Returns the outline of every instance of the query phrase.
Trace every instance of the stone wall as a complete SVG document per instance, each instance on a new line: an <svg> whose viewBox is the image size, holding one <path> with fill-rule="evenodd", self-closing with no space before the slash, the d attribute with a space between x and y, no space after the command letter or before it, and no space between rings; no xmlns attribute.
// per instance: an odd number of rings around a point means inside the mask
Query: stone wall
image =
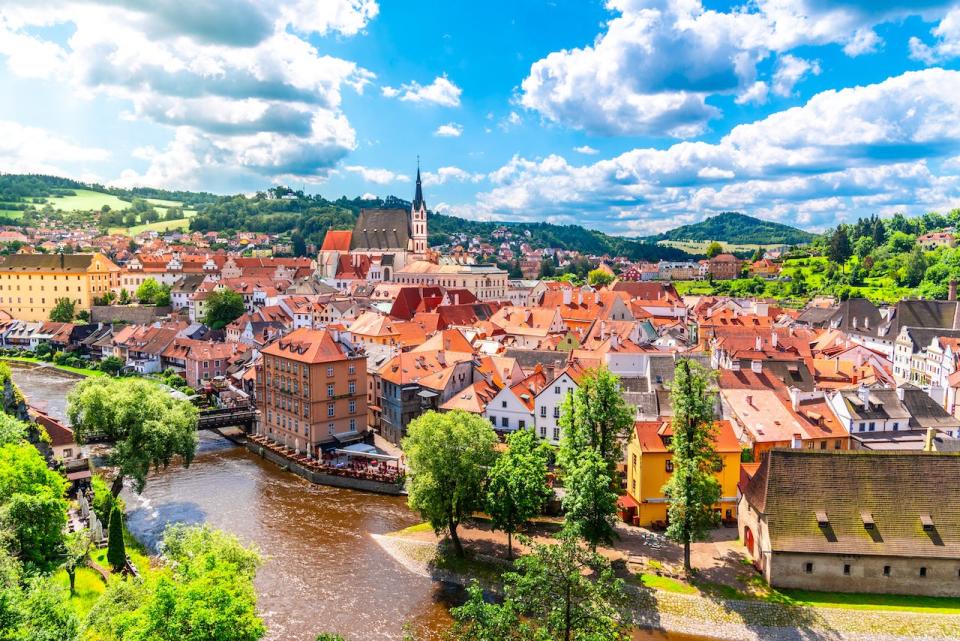
<svg viewBox="0 0 960 641"><path fill-rule="evenodd" d="M770 582L774 587L843 592L903 594L933 596L960 596L960 559L934 559L899 557L809 554L774 552L770 567ZM812 563L812 572L807 572L806 563ZM889 566L889 577L884 574L884 568ZM925 568L925 576L921 576L921 568ZM849 574L844 573L847 565Z"/></svg>
<svg viewBox="0 0 960 641"><path fill-rule="evenodd" d="M117 322L124 323L144 325L150 324L159 318L169 315L173 308L169 306L129 305L111 305L107 306L91 306L91 323L113 323Z"/></svg>
<svg viewBox="0 0 960 641"><path fill-rule="evenodd" d="M313 483L318 484L393 495L400 495L405 493L404 488L395 484L355 478L330 475L316 472L282 456L253 442L247 442L248 450L275 464L284 468Z"/></svg>

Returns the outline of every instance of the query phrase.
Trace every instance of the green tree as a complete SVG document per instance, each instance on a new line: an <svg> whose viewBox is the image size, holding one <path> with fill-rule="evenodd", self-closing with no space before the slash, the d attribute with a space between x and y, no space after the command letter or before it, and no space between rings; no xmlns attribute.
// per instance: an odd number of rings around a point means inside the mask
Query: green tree
<svg viewBox="0 0 960 641"><path fill-rule="evenodd" d="M64 536L63 545L63 566L68 576L71 596L75 594L75 580L77 568L84 565L89 555L91 540L89 531L84 529L71 532Z"/></svg>
<svg viewBox="0 0 960 641"><path fill-rule="evenodd" d="M123 360L116 356L111 355L101 360L99 364L99 369L104 372L113 375L117 374L124 366L125 364Z"/></svg>
<svg viewBox="0 0 960 641"><path fill-rule="evenodd" d="M872 236L863 236L858 238L854 244L854 254L862 259L869 255L875 247L874 241Z"/></svg>
<svg viewBox="0 0 960 641"><path fill-rule="evenodd" d="M67 504L62 498L47 492L34 494L15 493L0 509L0 525L13 533L13 549L17 555L26 565L46 569L56 558L63 542L63 532L67 521L66 512Z"/></svg>
<svg viewBox="0 0 960 641"><path fill-rule="evenodd" d="M125 289L121 289L118 301L119 305L129 305L131 302L131 297L129 291Z"/></svg>
<svg viewBox="0 0 960 641"><path fill-rule="evenodd" d="M612 472L622 456L622 444L634 423L635 410L626 403L620 390L619 378L603 367L588 371L582 378L577 389L566 397L562 403L559 423L563 434L560 451L560 462L562 467L567 467L583 452L590 448L596 450L605 461Z"/></svg>
<svg viewBox="0 0 960 641"><path fill-rule="evenodd" d="M64 323L73 321L75 316L75 303L69 298L64 297L57 299L54 306L49 313L49 319L54 322L60 322Z"/></svg>
<svg viewBox="0 0 960 641"><path fill-rule="evenodd" d="M690 554L691 542L705 539L710 529L719 525L719 515L713 510L721 496L721 489L714 473L720 462L714 448L715 435L714 410L717 397L711 387L711 373L698 363L687 359L682 359L677 362L671 393L673 411L672 428L673 434L668 448L672 455L673 473L662 490L668 499L669 525L665 535L684 546L684 569L689 574L692 570Z"/></svg>
<svg viewBox="0 0 960 641"><path fill-rule="evenodd" d="M530 519L540 513L552 493L547 482L547 454L544 443L538 441L532 431L524 429L510 434L507 439L507 451L497 459L488 476L486 492L486 512L491 516L493 528L505 532L508 537L508 557L513 558L512 535Z"/></svg>
<svg viewBox="0 0 960 641"><path fill-rule="evenodd" d="M842 266L852 255L852 250L850 241L847 230L845 225L839 225L831 237L828 252L829 259Z"/></svg>
<svg viewBox="0 0 960 641"><path fill-rule="evenodd" d="M68 396L68 416L80 443L93 434L103 435L114 444L107 462L119 469L111 490L115 497L119 495L125 477L132 477L135 491L141 492L146 484L146 477L151 467L167 467L178 455L186 466L192 461L197 445L197 410L189 401L175 399L156 383L145 379L100 377L84 379L77 384Z"/></svg>
<svg viewBox="0 0 960 641"><path fill-rule="evenodd" d="M203 322L213 329L221 329L243 314L245 310L243 297L238 293L228 289L211 292L206 301L206 310Z"/></svg>
<svg viewBox="0 0 960 641"><path fill-rule="evenodd" d="M562 503L565 512L566 528L585 540L594 551L599 544L611 544L617 535L614 528L618 496L614 488L614 480L609 467L598 451L588 448L576 458L573 463L564 469L564 484L565 492Z"/></svg>
<svg viewBox="0 0 960 641"><path fill-rule="evenodd" d="M9 637L3 636L4 630L0 629L0 639L15 641L76 641L81 624L69 599L69 595L65 589L55 584L51 578L38 578L29 580L18 610L18 625Z"/></svg>
<svg viewBox="0 0 960 641"><path fill-rule="evenodd" d="M611 284L615 277L607 271L599 268L589 271L587 277L588 283L593 287L602 287Z"/></svg>
<svg viewBox="0 0 960 641"><path fill-rule="evenodd" d="M511 599L506 599L500 603L490 603L485 599L483 589L475 582L467 587L468 599L464 604L450 610L455 622L446 637L451 641L535 641L535 632L528 621L524 621L517 603Z"/></svg>
<svg viewBox="0 0 960 641"><path fill-rule="evenodd" d="M483 507L483 486L488 469L494 464L496 458L494 447L497 437L488 421L479 416L457 410L446 413L428 412L414 420L408 425L408 436L402 440L410 475L408 505L428 521L437 533L448 532L458 556L464 556L464 550L456 530L461 522Z"/></svg>
<svg viewBox="0 0 960 641"><path fill-rule="evenodd" d="M153 278L147 278L140 284L135 293L135 295L138 301L143 304L154 304L155 300L162 292L162 287L158 281Z"/></svg>
<svg viewBox="0 0 960 641"><path fill-rule="evenodd" d="M27 437L28 431L28 425L8 414L0 412L0 446L22 443Z"/></svg>
<svg viewBox="0 0 960 641"><path fill-rule="evenodd" d="M723 247L721 243L716 241L712 241L707 247L705 253L707 258L713 258L719 254L723 253Z"/></svg>
<svg viewBox="0 0 960 641"><path fill-rule="evenodd" d="M909 287L915 287L919 285L924 278L924 274L927 268L927 261L922 248L918 245L915 245L907 260L904 279L904 284Z"/></svg>
<svg viewBox="0 0 960 641"><path fill-rule="evenodd" d="M107 560L110 564L114 572L122 572L126 565L126 553L125 544L123 536L124 531L123 526L123 514L119 506L115 504L110 515L108 530L108 537Z"/></svg>
<svg viewBox="0 0 960 641"><path fill-rule="evenodd" d="M306 242L303 235L296 229L291 236L291 243L294 256L302 257L307 255L307 251Z"/></svg>

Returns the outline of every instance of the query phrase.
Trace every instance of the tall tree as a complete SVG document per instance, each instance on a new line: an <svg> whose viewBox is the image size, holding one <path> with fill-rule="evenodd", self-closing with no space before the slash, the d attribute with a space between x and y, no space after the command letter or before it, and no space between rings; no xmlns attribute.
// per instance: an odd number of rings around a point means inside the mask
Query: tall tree
<svg viewBox="0 0 960 641"><path fill-rule="evenodd" d="M494 463L496 457L494 447L497 437L489 422L481 417L458 410L446 413L428 412L409 423L407 437L402 440L411 477L408 501L410 507L428 521L437 533L448 532L459 557L465 553L457 531L461 522L483 507L483 484L488 470Z"/></svg>
<svg viewBox="0 0 960 641"><path fill-rule="evenodd" d="M245 310L243 297L238 293L227 289L211 292L206 301L206 313L202 322L213 329L221 329L243 314Z"/></svg>
<svg viewBox="0 0 960 641"><path fill-rule="evenodd" d="M909 287L915 287L919 285L923 279L928 265L923 249L917 244L908 256L904 276L904 284Z"/></svg>
<svg viewBox="0 0 960 641"><path fill-rule="evenodd" d="M852 254L852 249L847 230L845 225L839 225L831 237L828 249L828 258L841 266L849 259Z"/></svg>
<svg viewBox="0 0 960 641"><path fill-rule="evenodd" d="M713 258L723 252L723 248L722 244L716 241L712 241L707 247L705 253L707 258Z"/></svg>
<svg viewBox="0 0 960 641"><path fill-rule="evenodd" d="M54 306L49 313L49 319L54 322L60 322L65 323L73 321L75 316L75 305L72 299L64 297L57 299Z"/></svg>
<svg viewBox="0 0 960 641"><path fill-rule="evenodd" d="M721 487L714 473L719 461L714 445L715 439L715 412L716 396L711 387L711 372L699 364L688 359L680 359L676 365L671 397L674 415L672 421L672 434L668 450L672 453L673 473L662 490L668 499L669 525L665 535L684 546L684 569L688 574L692 571L690 550L692 542L705 539L710 529L719 525L719 514L713 511L721 496Z"/></svg>
<svg viewBox="0 0 960 641"><path fill-rule="evenodd" d="M507 436L507 451L498 458L488 476L486 494L486 511L492 519L493 527L506 533L508 537L508 558L513 559L512 535L530 519L540 513L552 493L547 482L547 453L545 447L530 430L519 430Z"/></svg>
<svg viewBox="0 0 960 641"><path fill-rule="evenodd" d="M594 551L599 544L610 544L617 537L614 527L618 496L614 488L614 479L607 464L596 450L588 449L575 459L572 465L564 469L564 486L565 492L562 502L565 513L567 529L584 539Z"/></svg>
<svg viewBox="0 0 960 641"><path fill-rule="evenodd" d="M306 242L303 235L301 234L299 230L295 230L291 236L292 249L294 256L301 257L307 255L307 251Z"/></svg>
<svg viewBox="0 0 960 641"><path fill-rule="evenodd" d="M604 460L612 473L622 456L622 445L634 422L635 410L628 405L621 394L619 380L606 367L591 370L581 377L578 388L563 401L559 422L563 436L561 440L560 461L562 466L567 467L583 452L590 448L596 450Z"/></svg>
<svg viewBox="0 0 960 641"><path fill-rule="evenodd" d="M126 567L126 555L125 542L123 536L124 532L123 523L123 513L120 508L116 503L111 512L108 527L108 537L107 560L110 564L114 572L120 572Z"/></svg>
<svg viewBox="0 0 960 641"><path fill-rule="evenodd" d="M590 271L587 275L587 283L593 287L602 287L608 285L614 281L614 275L604 269L598 268Z"/></svg>
<svg viewBox="0 0 960 641"><path fill-rule="evenodd" d="M146 477L151 467L167 467L178 455L186 466L192 461L197 445L197 409L187 401L175 399L156 383L144 379L99 377L84 379L77 384L68 396L68 416L80 443L91 435L103 435L115 445L108 457L109 464L119 468L112 487L113 496L119 495L125 477L132 477L135 491L141 492L146 484Z"/></svg>
<svg viewBox="0 0 960 641"><path fill-rule="evenodd" d="M135 295L138 301L143 304L154 304L155 300L161 293L162 287L158 281L153 278L146 278L139 286L136 291Z"/></svg>
<svg viewBox="0 0 960 641"><path fill-rule="evenodd" d="M71 596L75 594L75 581L77 568L83 566L88 558L91 541L89 530L83 529L68 533L64 538L63 545L63 562L64 568L68 576Z"/></svg>

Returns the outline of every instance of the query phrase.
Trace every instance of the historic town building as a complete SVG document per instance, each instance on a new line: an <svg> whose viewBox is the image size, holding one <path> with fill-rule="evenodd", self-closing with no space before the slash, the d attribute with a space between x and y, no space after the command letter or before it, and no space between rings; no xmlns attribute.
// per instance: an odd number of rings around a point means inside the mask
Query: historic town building
<svg viewBox="0 0 960 641"><path fill-rule="evenodd" d="M17 319L29 321L46 320L59 299L66 298L74 303L76 312L91 309L94 299L119 288L120 268L105 256L99 253L65 254L15 254L8 256L0 266L0 309Z"/></svg>

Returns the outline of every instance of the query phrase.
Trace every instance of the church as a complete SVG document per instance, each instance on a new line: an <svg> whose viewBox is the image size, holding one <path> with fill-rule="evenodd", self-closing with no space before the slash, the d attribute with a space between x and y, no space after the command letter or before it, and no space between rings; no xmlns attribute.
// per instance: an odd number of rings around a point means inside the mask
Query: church
<svg viewBox="0 0 960 641"><path fill-rule="evenodd" d="M428 251L427 209L423 196L420 170L418 165L414 200L409 212L402 209L367 208L361 209L353 230L329 230L324 239L318 258L318 277L327 280L337 280L344 276L374 281L392 281L396 272L413 262L427 259Z"/></svg>

